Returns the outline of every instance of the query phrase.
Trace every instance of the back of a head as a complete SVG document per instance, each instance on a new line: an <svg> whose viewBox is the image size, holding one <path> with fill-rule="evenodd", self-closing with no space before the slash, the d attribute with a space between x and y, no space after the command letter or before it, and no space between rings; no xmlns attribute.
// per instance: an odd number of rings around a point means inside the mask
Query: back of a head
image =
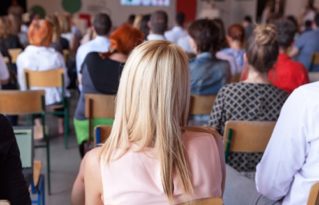
<svg viewBox="0 0 319 205"><path fill-rule="evenodd" d="M67 33L71 32L71 16L67 14L58 14L57 17L59 22L60 30L61 28L61 33Z"/></svg>
<svg viewBox="0 0 319 205"><path fill-rule="evenodd" d="M185 22L185 18L186 18L184 13L182 12L177 12L176 17L176 23L179 27L180 25L182 28Z"/></svg>
<svg viewBox="0 0 319 205"><path fill-rule="evenodd" d="M172 199L174 186L173 183L173 176L179 176L182 182L182 186L187 193L193 192L189 172L184 154L182 142L182 127L186 126L188 114L190 93L189 86L188 60L186 55L181 48L176 45L166 41L147 41L135 48L132 52L127 61L123 70L117 95L116 114L111 134L108 140L102 148L101 157L102 162L110 162L120 157L128 150L139 151L143 151L147 147L153 147L159 159L161 167L161 174L164 191L170 199ZM117 158L112 155L115 150L124 150ZM135 144L135 148L130 146Z"/></svg>
<svg viewBox="0 0 319 205"><path fill-rule="evenodd" d="M134 14L130 14L128 17L127 22L128 24L133 25L136 15Z"/></svg>
<svg viewBox="0 0 319 205"><path fill-rule="evenodd" d="M239 24L234 24L232 25L228 28L227 35L228 33L228 35L232 40L240 42L243 46L245 38L245 30L243 26Z"/></svg>
<svg viewBox="0 0 319 205"><path fill-rule="evenodd" d="M319 27L319 13L316 13L314 20L314 21L316 25L316 27Z"/></svg>
<svg viewBox="0 0 319 205"><path fill-rule="evenodd" d="M102 36L107 36L111 30L112 24L111 20L108 14L102 13L98 13L94 18L93 22L93 26L97 35Z"/></svg>
<svg viewBox="0 0 319 205"><path fill-rule="evenodd" d="M53 42L57 42L59 39L61 35L61 29L59 24L58 17L55 15L48 15L47 17L46 15L46 20L47 20L51 23L53 27L53 32L52 30L53 35L52 36L52 40Z"/></svg>
<svg viewBox="0 0 319 205"><path fill-rule="evenodd" d="M149 33L150 29L149 26L148 22L149 23L151 15L150 14L146 14L144 15L143 15L140 26L139 30L140 29L144 34L145 39Z"/></svg>
<svg viewBox="0 0 319 205"><path fill-rule="evenodd" d="M277 31L277 41L280 48L286 49L289 47L290 47L294 40L296 29L295 25L289 20L287 19L280 19L275 22L275 24Z"/></svg>
<svg viewBox="0 0 319 205"><path fill-rule="evenodd" d="M111 43L110 47L112 51L121 53L127 55L133 50L133 48L140 44L144 41L144 35L142 32L128 24L125 24L119 27L111 33L109 38Z"/></svg>
<svg viewBox="0 0 319 205"><path fill-rule="evenodd" d="M244 21L251 24L252 23L252 19L251 16L248 15L244 17Z"/></svg>
<svg viewBox="0 0 319 205"><path fill-rule="evenodd" d="M29 25L28 36L29 42L31 45L38 46L46 46L46 47L50 45L52 41L52 35L53 27L51 23L47 20L33 20L30 26Z"/></svg>
<svg viewBox="0 0 319 205"><path fill-rule="evenodd" d="M188 30L189 34L195 42L195 43L197 47L198 53L207 52L212 52L212 53L217 51L217 46L219 43L219 29L215 23L211 20L207 19L201 19L193 22L190 26Z"/></svg>
<svg viewBox="0 0 319 205"><path fill-rule="evenodd" d="M267 73L273 66L277 59L279 52L279 48L277 40L277 32L275 26L271 24L266 24L264 25L258 25L254 30L252 36L251 36L247 45L246 52L247 59L249 64L255 68L255 70L261 73Z"/></svg>
<svg viewBox="0 0 319 205"><path fill-rule="evenodd" d="M168 16L166 12L161 10L157 10L159 11L156 11L151 14L150 23L150 27L151 31L155 34L165 34L163 33L167 30L168 24Z"/></svg>
<svg viewBox="0 0 319 205"><path fill-rule="evenodd" d="M213 19L213 21L218 28L218 41L216 45L215 46L217 51L225 48L228 47L228 43L226 39L226 33L224 23L222 19L220 18L217 18Z"/></svg>

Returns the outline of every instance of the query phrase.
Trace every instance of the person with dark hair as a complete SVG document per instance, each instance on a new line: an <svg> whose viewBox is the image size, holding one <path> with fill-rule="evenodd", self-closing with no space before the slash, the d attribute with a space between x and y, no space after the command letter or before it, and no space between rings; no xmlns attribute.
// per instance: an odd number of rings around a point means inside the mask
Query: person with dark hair
<svg viewBox="0 0 319 205"><path fill-rule="evenodd" d="M88 53L93 52L105 52L109 51L110 41L109 43L108 35L112 27L112 23L110 18L108 14L103 13L99 13L94 17L93 26L94 31L96 34L96 38L80 46L77 51L76 56L76 64L78 76L79 85L80 91L81 89L81 75L80 73L83 62Z"/></svg>
<svg viewBox="0 0 319 205"><path fill-rule="evenodd" d="M196 53L196 58L192 59L190 62L191 88L191 93L199 95L211 95L216 94L222 86L226 84L230 70L228 62L221 60L217 59L215 55L219 39L219 30L215 23L211 20L205 19L200 19L202 20L197 20L192 23L189 28L189 34L191 38L191 44L195 53Z"/></svg>
<svg viewBox="0 0 319 205"><path fill-rule="evenodd" d="M30 205L31 203L28 187L22 172L22 167L21 163L19 150L14 134L13 130L9 122L6 117L0 114L0 168L0 199L9 201L11 205Z"/></svg>
<svg viewBox="0 0 319 205"><path fill-rule="evenodd" d="M144 14L142 17L140 24L140 29L139 27L140 31L141 31L145 34L144 35L145 40L147 40L147 36L149 35L150 30L149 23L151 16L150 14Z"/></svg>
<svg viewBox="0 0 319 205"><path fill-rule="evenodd" d="M306 20L304 24L304 28L303 33L310 31L314 30L312 28L312 22L310 20Z"/></svg>
<svg viewBox="0 0 319 205"><path fill-rule="evenodd" d="M254 27L254 26L251 16L247 15L248 16L245 16L243 20L242 25L244 27L245 31L245 41L247 41L251 35L253 31Z"/></svg>
<svg viewBox="0 0 319 205"><path fill-rule="evenodd" d="M229 84L225 86L218 92L216 100L212 110L209 125L217 129L219 133L223 134L226 121L231 120L241 120L276 121L279 115L280 110L288 95L285 91L279 89L269 83L267 74L276 62L279 51L276 28L271 25L261 25L256 27L247 45L246 52L247 62L249 66L248 76L247 80L237 83ZM254 172L257 164L261 157L261 154L239 154L231 153L229 165L241 172Z"/></svg>
<svg viewBox="0 0 319 205"><path fill-rule="evenodd" d="M222 50L221 51L222 53L235 59L236 67L234 67L238 70L232 70L232 74L237 74L241 73L242 70L244 65L244 56L245 52L243 48L244 47L245 37L245 31L243 26L239 24L233 24L228 28L227 35L227 39L229 47Z"/></svg>
<svg viewBox="0 0 319 205"><path fill-rule="evenodd" d="M291 21L294 25L295 27L295 36L297 34L298 35L300 30L299 27L298 21L297 21L296 17L292 15L288 15L287 18L287 20ZM279 20L278 18L277 20Z"/></svg>
<svg viewBox="0 0 319 205"><path fill-rule="evenodd" d="M319 52L319 28L318 30L319 24L319 13L317 13L315 17L314 24L315 29L312 31L304 33L296 40L295 45L290 54L292 57L296 57L296 60L300 62L306 67L308 71L319 71L319 66L317 65L312 66L312 59L313 55L315 52Z"/></svg>
<svg viewBox="0 0 319 205"><path fill-rule="evenodd" d="M147 36L147 40L166 40L164 34L167 29L168 25L168 16L166 12L161 10L160 10L153 12L151 15L149 23L150 30L150 34Z"/></svg>
<svg viewBox="0 0 319 205"><path fill-rule="evenodd" d="M130 14L128 17L127 22L129 25L133 25L136 15L134 14Z"/></svg>
<svg viewBox="0 0 319 205"><path fill-rule="evenodd" d="M180 38L187 36L187 32L184 28L185 18L185 14L182 12L178 12L176 15L176 25L170 30L166 32L165 31L165 36L168 41L175 43L177 43Z"/></svg>
<svg viewBox="0 0 319 205"><path fill-rule="evenodd" d="M296 88L300 86L309 82L308 73L304 65L291 59L288 55L288 51L292 44L294 40L295 32L296 31L295 26L292 22L287 19L282 19L275 22L275 24L277 31L277 41L279 45L279 54L278 59L273 69L269 71L268 76L271 83L275 86L290 93Z"/></svg>

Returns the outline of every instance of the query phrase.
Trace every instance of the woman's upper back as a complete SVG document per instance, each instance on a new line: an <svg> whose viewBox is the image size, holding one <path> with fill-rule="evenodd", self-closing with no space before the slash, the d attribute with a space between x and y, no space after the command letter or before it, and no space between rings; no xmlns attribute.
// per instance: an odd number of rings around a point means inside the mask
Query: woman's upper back
<svg viewBox="0 0 319 205"><path fill-rule="evenodd" d="M160 164L155 152L154 148L148 148L142 152L137 152L129 151L119 159L112 162L108 165L101 163L101 171L103 187L103 198L105 204L168 204L167 198L163 190L160 173ZM212 135L206 133L192 132L186 132L183 137L183 141L186 152L186 158L188 159L192 177L191 179L194 190L193 196L185 197L175 177L174 181L174 197L177 203L201 198L214 197L221 197L222 195L224 162L220 153L220 145Z"/></svg>
<svg viewBox="0 0 319 205"><path fill-rule="evenodd" d="M242 82L227 85L222 88L218 94L211 115L211 119L209 123L211 126L216 127L219 132L223 133L224 129L224 125L227 120L256 120L275 121L278 117L282 106L288 96L286 92L279 89L269 84L253 83L246 83Z"/></svg>

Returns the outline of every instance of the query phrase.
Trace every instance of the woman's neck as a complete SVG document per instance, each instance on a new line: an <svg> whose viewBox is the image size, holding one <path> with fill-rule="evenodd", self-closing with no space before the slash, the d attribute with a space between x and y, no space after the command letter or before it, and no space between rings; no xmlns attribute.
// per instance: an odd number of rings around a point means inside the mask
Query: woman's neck
<svg viewBox="0 0 319 205"><path fill-rule="evenodd" d="M237 50L238 50L242 49L241 44L240 42L236 41L231 41L229 44L230 48Z"/></svg>
<svg viewBox="0 0 319 205"><path fill-rule="evenodd" d="M246 80L242 82L249 83L253 83L268 84L270 83L268 79L268 77L267 73L261 73L257 71L256 70L256 69L251 66L249 66L248 76Z"/></svg>

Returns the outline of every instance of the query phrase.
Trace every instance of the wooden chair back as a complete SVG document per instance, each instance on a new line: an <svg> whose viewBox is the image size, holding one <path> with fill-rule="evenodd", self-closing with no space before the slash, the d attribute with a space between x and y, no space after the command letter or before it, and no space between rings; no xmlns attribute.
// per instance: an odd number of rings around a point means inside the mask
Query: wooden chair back
<svg viewBox="0 0 319 205"><path fill-rule="evenodd" d="M225 125L224 134L224 141L226 153L226 161L230 152L258 153L263 153L268 143L275 125L276 121L227 121Z"/></svg>
<svg viewBox="0 0 319 205"><path fill-rule="evenodd" d="M44 105L45 107L44 98L44 91L42 90L23 91L13 90L1 90L0 93L0 113L8 115L24 115L31 114L40 113L44 112Z"/></svg>
<svg viewBox="0 0 319 205"><path fill-rule="evenodd" d="M89 122L89 134L88 132L89 137L89 141L92 141L93 121L94 118L114 118L115 112L115 95L95 94L86 94L85 97L85 117L88 118Z"/></svg>
<svg viewBox="0 0 319 205"><path fill-rule="evenodd" d="M16 63L18 55L22 52L22 49L20 48L15 48L11 49L8 49L9 55L10 53L12 63Z"/></svg>
<svg viewBox="0 0 319 205"><path fill-rule="evenodd" d="M100 126L96 126L95 129L94 134L95 132L94 143L96 145L102 144L106 141L110 134L112 129L112 126L104 125L98 125Z"/></svg>
<svg viewBox="0 0 319 205"><path fill-rule="evenodd" d="M179 205L223 205L223 200L220 198L207 198L205 199L200 199L189 202L186 202Z"/></svg>
<svg viewBox="0 0 319 205"><path fill-rule="evenodd" d="M190 115L209 115L212 109L212 107L215 101L216 97L215 95L193 95L191 96L190 109Z"/></svg>
<svg viewBox="0 0 319 205"><path fill-rule="evenodd" d="M63 68L60 68L56 69L41 71L36 71L29 69L25 69L25 75L27 88L33 87L64 87L64 70Z"/></svg>
<svg viewBox="0 0 319 205"><path fill-rule="evenodd" d="M312 57L312 66L317 65L319 65L319 52L315 52Z"/></svg>
<svg viewBox="0 0 319 205"><path fill-rule="evenodd" d="M307 205L319 205L319 182L318 182L314 184L311 189L309 195Z"/></svg>

